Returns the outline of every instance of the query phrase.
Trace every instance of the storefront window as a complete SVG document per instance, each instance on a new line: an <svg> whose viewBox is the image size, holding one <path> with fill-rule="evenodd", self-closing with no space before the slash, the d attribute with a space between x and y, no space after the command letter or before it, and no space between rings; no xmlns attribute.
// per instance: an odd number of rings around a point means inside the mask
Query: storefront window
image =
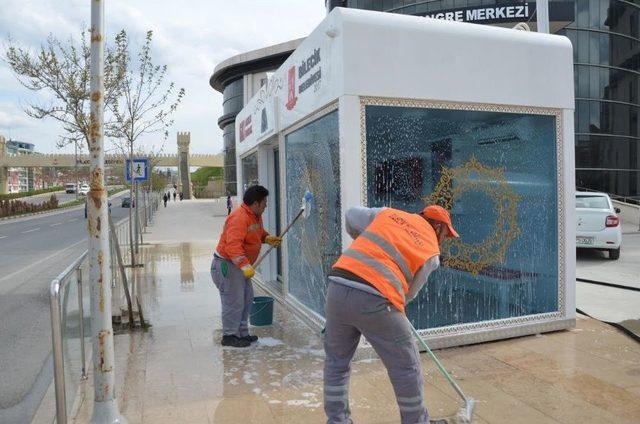
<svg viewBox="0 0 640 424"><path fill-rule="evenodd" d="M259 184L258 169L257 153L254 153L242 159L243 187L243 193L248 187Z"/></svg>
<svg viewBox="0 0 640 424"><path fill-rule="evenodd" d="M334 111L287 135L285 139L286 155L286 173L287 221L290 222L300 210L302 198L306 190L310 190L314 197L313 207L309 217L297 223L289 232L286 238L288 253L288 264L287 273L289 293L310 309L322 316L326 289L326 276L341 252L341 214L339 156L338 112Z"/></svg>
<svg viewBox="0 0 640 424"><path fill-rule="evenodd" d="M558 310L558 281L557 182L555 116L383 106L366 106L366 148L368 205L372 207L388 206L414 212L422 209L425 204L438 203L449 209L461 239L444 243L441 256L442 266L431 277L426 287L407 310L408 316L420 328L430 328L551 312Z"/></svg>

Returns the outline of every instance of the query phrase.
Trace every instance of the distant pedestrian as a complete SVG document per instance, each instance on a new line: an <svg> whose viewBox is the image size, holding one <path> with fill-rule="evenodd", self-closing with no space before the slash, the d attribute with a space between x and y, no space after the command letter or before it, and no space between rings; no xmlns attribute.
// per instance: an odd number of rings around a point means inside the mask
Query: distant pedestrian
<svg viewBox="0 0 640 424"><path fill-rule="evenodd" d="M181 193L180 191L179 196L180 201L182 201L184 196L182 191Z"/></svg>
<svg viewBox="0 0 640 424"><path fill-rule="evenodd" d="M174 202L176 201L177 193L175 189L173 192L173 200Z"/></svg>
<svg viewBox="0 0 640 424"><path fill-rule="evenodd" d="M230 215L233 208L233 205L230 194L228 197L227 195L227 205L228 215Z"/></svg>
<svg viewBox="0 0 640 424"><path fill-rule="evenodd" d="M164 206L166 209L168 198L167 193L164 193L163 198Z"/></svg>

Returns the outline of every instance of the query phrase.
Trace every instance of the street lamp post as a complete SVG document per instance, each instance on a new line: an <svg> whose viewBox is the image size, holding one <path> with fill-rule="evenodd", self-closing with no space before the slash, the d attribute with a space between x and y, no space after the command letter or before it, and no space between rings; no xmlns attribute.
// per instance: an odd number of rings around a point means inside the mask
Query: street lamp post
<svg viewBox="0 0 640 424"><path fill-rule="evenodd" d="M104 179L105 162L103 116L104 112L104 0L91 0L91 38L90 125L89 129L90 173L90 189L87 199L89 242L89 266L93 351L94 402L91 423L104 424L126 423L125 419L120 416L115 395L115 374L114 343L111 308L111 280L109 236L108 202Z"/></svg>

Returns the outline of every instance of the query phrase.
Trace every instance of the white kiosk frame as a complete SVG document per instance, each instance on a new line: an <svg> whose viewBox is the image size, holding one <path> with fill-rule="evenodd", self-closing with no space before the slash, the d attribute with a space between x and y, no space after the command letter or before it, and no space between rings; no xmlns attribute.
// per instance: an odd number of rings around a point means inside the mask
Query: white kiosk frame
<svg viewBox="0 0 640 424"><path fill-rule="evenodd" d="M557 200L557 307L551 312L419 329L434 347L453 346L569 328L575 324L575 235L572 202L574 194L573 69L571 43L564 37L402 15L336 8L327 17L298 48L236 117L236 146L238 170L238 194L242 193L242 159L253 153L258 153L259 182L273 191L277 174L281 194L289 193L295 187L287 187L286 137L338 109L341 216L349 207L367 205L366 106L389 106L466 111L495 112L552 116L555 120ZM282 280L277 278L275 253L262 264L256 282L316 329L322 328L324 317L290 293L289 261L301 252L289 252L285 242L282 251ZM282 229L287 223L287 195L273 196L265 217L266 229L275 234L277 219ZM351 241L342 222L341 249L346 249ZM273 151L279 152L279 169L275 168ZM273 201L279 201L280 216L276 216Z"/></svg>

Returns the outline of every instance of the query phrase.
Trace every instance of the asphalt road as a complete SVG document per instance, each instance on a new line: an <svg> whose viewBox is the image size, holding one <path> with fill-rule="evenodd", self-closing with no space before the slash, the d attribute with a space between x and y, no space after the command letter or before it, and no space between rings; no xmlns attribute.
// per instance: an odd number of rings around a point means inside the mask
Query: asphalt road
<svg viewBox="0 0 640 424"><path fill-rule="evenodd" d="M87 235L84 208L81 206L46 214L0 222L0 382L0 423L29 423L52 378L50 353L51 349L49 297L49 283L87 248ZM121 208L119 198L113 201L111 210L115 223L128 215L128 209Z"/></svg>

